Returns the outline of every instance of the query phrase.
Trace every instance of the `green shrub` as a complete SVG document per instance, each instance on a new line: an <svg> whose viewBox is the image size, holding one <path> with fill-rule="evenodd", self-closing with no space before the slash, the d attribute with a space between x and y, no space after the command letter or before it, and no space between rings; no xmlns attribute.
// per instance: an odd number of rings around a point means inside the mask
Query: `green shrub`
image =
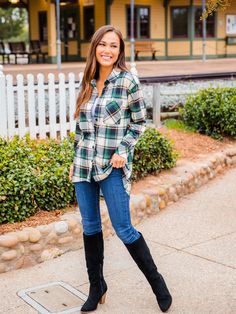
<svg viewBox="0 0 236 314"><path fill-rule="evenodd" d="M173 151L172 144L159 132L154 128L147 128L137 143L134 150L133 165L133 171L132 176L133 180L136 180L147 175L147 174L159 171L162 169L168 169L174 166L176 163L177 154Z"/></svg>
<svg viewBox="0 0 236 314"><path fill-rule="evenodd" d="M195 128L198 132L206 134L211 136L215 138L221 138L224 136L229 136L236 137L236 88L207 88L209 89L200 90L195 96L191 96L187 99L186 103L180 112L183 120L188 126Z"/></svg>
<svg viewBox="0 0 236 314"><path fill-rule="evenodd" d="M72 163L74 151L73 146L73 138L71 137L60 142L53 140L30 140L28 136L22 139L15 137L10 140L0 139L0 223L22 221L33 214L40 209L48 211L63 208L76 202L73 184L69 181L68 177L70 164ZM144 133L135 147L134 163L133 168L134 170L133 175L134 179L140 178L149 173L162 169L172 167L175 163L175 155L172 151L170 143L155 129L148 128Z"/></svg>
<svg viewBox="0 0 236 314"><path fill-rule="evenodd" d="M73 185L69 182L68 177L69 166L73 157L73 144L72 140L64 140L58 143L54 140L40 141L31 140L27 137L23 139L19 139L15 136L12 140L8 141L0 139L0 223L5 222L14 222L24 220L40 209L48 210L52 210L65 207L69 204L75 201Z"/></svg>

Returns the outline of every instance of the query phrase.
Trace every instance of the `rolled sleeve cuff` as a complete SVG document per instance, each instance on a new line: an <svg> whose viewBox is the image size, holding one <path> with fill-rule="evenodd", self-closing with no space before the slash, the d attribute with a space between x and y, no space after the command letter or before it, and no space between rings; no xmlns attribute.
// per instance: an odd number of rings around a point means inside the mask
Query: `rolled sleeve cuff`
<svg viewBox="0 0 236 314"><path fill-rule="evenodd" d="M116 149L115 153L124 158L125 158L125 159L127 163L128 158L128 154L129 152L127 147L121 144L120 144L118 148Z"/></svg>

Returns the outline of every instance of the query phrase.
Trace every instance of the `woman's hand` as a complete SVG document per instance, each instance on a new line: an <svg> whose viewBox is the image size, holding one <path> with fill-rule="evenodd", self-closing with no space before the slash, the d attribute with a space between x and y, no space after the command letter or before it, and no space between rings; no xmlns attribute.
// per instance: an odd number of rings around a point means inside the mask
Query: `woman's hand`
<svg viewBox="0 0 236 314"><path fill-rule="evenodd" d="M72 181L73 172L74 166L73 164L70 165L69 176L69 181Z"/></svg>
<svg viewBox="0 0 236 314"><path fill-rule="evenodd" d="M115 155L114 153L111 159L110 162L114 168L120 168L124 167L126 163L126 159L115 153Z"/></svg>

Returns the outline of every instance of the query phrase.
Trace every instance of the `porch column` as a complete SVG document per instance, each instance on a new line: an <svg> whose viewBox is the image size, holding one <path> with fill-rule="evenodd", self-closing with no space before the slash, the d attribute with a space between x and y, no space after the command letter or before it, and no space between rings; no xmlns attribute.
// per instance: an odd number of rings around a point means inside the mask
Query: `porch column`
<svg viewBox="0 0 236 314"><path fill-rule="evenodd" d="M100 27L106 24L106 0L94 0L95 18L95 30L96 30Z"/></svg>
<svg viewBox="0 0 236 314"><path fill-rule="evenodd" d="M51 63L55 63L57 62L56 58L57 54L56 47L56 19L55 4L49 2L48 5L47 13L48 29L48 62Z"/></svg>

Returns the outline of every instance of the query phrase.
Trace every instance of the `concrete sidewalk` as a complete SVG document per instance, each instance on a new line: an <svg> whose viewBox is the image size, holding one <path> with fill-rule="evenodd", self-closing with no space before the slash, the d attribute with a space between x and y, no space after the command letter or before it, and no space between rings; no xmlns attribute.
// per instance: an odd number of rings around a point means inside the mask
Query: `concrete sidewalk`
<svg viewBox="0 0 236 314"><path fill-rule="evenodd" d="M137 61L136 66L140 77L151 76L187 75L191 74L208 73L231 72L236 72L236 58L228 59L230 58L224 58L220 59L209 59L204 62L201 60L179 60L157 61ZM4 74L11 74L15 76L18 74L22 74L25 76L30 73L36 75L39 73L43 73L44 75L48 75L48 73L54 73L57 78L58 73L57 69L57 65L53 64L26 64L20 65L4 65ZM62 65L62 72L66 74L70 72L78 73L84 70L85 66L85 62L77 62L69 63L64 62ZM130 66L129 61L127 63L128 69Z"/></svg>
<svg viewBox="0 0 236 314"><path fill-rule="evenodd" d="M164 275L173 296L173 304L168 313L185 314L236 314L236 193L236 169L230 169L224 176L220 176L202 187L196 192L185 197L154 216L144 221L138 226L138 230L142 232L150 247L151 251L160 271ZM144 277L132 260L122 243L114 236L105 240L105 275L108 286L108 291L106 303L98 306L96 313L122 314L161 313L151 290ZM54 260L48 261L30 268L0 274L0 314L38 313L18 297L16 293L20 290L55 281L62 281L68 283L84 293L88 293L88 284L83 251L70 252Z"/></svg>

